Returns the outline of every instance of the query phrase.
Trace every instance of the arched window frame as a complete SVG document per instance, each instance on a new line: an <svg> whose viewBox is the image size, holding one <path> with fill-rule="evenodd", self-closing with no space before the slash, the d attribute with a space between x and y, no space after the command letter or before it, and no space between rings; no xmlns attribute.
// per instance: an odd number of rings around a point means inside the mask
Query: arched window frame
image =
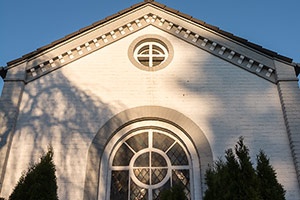
<svg viewBox="0 0 300 200"><path fill-rule="evenodd" d="M112 157L115 152L122 143L122 141L128 137L132 131L140 127L152 127L150 126L160 127L171 131L176 134L176 138L180 138L182 144L184 144L186 151L187 156L188 154L190 169L190 183L191 199L199 200L202 199L201 194L202 196L201 186L200 167L200 163L196 149L191 141L186 134L184 134L181 130L174 126L168 123L160 121L154 121L142 121L131 124L123 128L116 133L107 144L104 150L104 155L101 162L100 167L100 172L98 194L98 199L102 199L109 200L110 198L110 183L111 185L110 179L111 173L109 173L111 162Z"/></svg>

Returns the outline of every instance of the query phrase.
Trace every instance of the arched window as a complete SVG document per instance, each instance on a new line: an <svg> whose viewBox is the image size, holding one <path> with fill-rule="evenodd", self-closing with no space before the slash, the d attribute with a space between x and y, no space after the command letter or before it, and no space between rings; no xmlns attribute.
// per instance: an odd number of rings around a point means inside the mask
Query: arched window
<svg viewBox="0 0 300 200"><path fill-rule="evenodd" d="M127 199L134 200L154 200L159 199L159 196L162 190L171 188L174 184L181 185L184 189L187 199L190 199L190 190L191 162L189 158L188 153L180 140L170 133L166 131L165 131L152 128L135 131L123 139L117 146L113 152L111 157L110 164L111 183L110 186L110 200L123 200Z"/></svg>
<svg viewBox="0 0 300 200"><path fill-rule="evenodd" d="M84 199L97 199L101 200L120 199L124 200L133 199L157 199L162 190L170 187L175 184L181 184L184 188L187 198L193 200L202 200L204 184L204 173L209 165L213 163L212 152L208 142L201 129L191 120L182 114L174 110L168 108L156 106L142 106L129 109L119 113L102 126L96 135L89 149L84 190Z"/></svg>

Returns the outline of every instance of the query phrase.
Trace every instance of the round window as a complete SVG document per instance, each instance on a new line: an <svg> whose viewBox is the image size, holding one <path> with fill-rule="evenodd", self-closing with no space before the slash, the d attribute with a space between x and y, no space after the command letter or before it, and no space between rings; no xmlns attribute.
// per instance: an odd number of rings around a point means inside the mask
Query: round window
<svg viewBox="0 0 300 200"><path fill-rule="evenodd" d="M173 57L173 49L169 41L168 41L160 36L156 35L146 35L136 39L130 46L129 48L129 52L128 52L130 60L134 65L140 69L147 71L156 71L161 69L165 67L169 64Z"/></svg>
<svg viewBox="0 0 300 200"><path fill-rule="evenodd" d="M134 55L134 59L135 58L137 62L145 66L146 67L154 67L159 65L166 61L166 59L168 56L168 52L166 48L164 46L157 42L145 42L141 44L135 49Z"/></svg>

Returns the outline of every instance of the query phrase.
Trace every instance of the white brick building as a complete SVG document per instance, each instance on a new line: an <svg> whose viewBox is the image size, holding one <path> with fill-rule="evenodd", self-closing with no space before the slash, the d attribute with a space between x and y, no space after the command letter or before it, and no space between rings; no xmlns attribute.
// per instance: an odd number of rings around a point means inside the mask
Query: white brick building
<svg viewBox="0 0 300 200"><path fill-rule="evenodd" d="M172 185L174 181L180 181L185 185L191 199L202 199L205 187L204 176L207 166L224 154L224 150L233 147L240 136L244 136L254 162L256 153L262 148L271 159L271 163L276 170L279 181L287 192L286 199L291 200L300 199L299 181L300 177L300 93L297 81L299 66L290 59L256 45L217 28L153 1L145 1L80 30L20 58L8 63L3 93L0 100L0 182L1 196L8 197L23 171L27 169L29 163L36 161L49 144L53 145L58 179L58 191L60 199L123 199L129 196L147 196L153 200L163 187ZM116 184L122 189L116 193Z"/></svg>

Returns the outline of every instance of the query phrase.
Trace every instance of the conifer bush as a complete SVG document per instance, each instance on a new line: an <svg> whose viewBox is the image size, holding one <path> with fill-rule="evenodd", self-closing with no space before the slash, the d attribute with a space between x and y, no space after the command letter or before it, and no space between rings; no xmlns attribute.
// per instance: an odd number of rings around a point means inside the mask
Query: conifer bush
<svg viewBox="0 0 300 200"><path fill-rule="evenodd" d="M8 200L58 200L57 191L57 185L55 171L55 166L53 160L53 150L50 146L47 153L40 157L40 162L33 165L29 167L28 171L23 173L13 191Z"/></svg>
<svg viewBox="0 0 300 200"><path fill-rule="evenodd" d="M219 160L214 163L206 172L205 178L208 189L205 192L204 200L276 200L284 200L285 191L282 186L278 183L274 169L272 168L266 155L261 150L257 158L257 168L254 169L250 159L248 147L245 145L242 137L240 137L233 151L232 149L225 150L225 161Z"/></svg>
<svg viewBox="0 0 300 200"><path fill-rule="evenodd" d="M263 151L260 151L259 155L257 157L257 174L260 184L260 188L259 186L261 196L263 200L270 200L268 199L277 200L284 200L285 190L284 190L282 185L278 183L277 179L276 178L276 173L272 166L270 165L269 160Z"/></svg>
<svg viewBox="0 0 300 200"><path fill-rule="evenodd" d="M173 187L167 190L162 191L161 195L160 196L160 200L184 200L186 199L184 191L184 188L180 185L174 185Z"/></svg>

